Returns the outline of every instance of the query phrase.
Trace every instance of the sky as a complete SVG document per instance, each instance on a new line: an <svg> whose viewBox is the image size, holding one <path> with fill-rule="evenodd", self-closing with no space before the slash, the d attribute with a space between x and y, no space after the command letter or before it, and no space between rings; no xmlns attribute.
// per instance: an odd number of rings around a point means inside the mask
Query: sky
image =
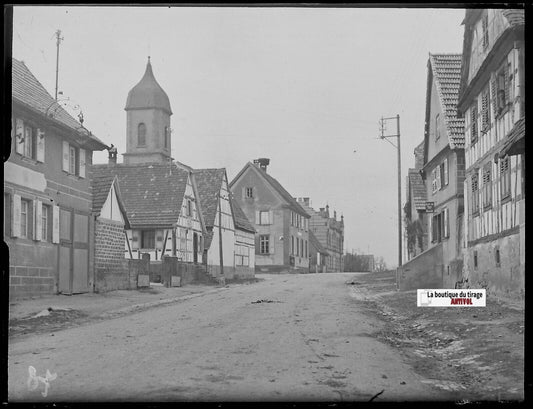
<svg viewBox="0 0 533 409"><path fill-rule="evenodd" d="M77 104L82 109L86 127L104 142L118 147L119 161L126 148L126 113L124 109L128 91L140 81L149 55L155 77L168 95L171 103L172 157L194 168L226 168L230 182L247 162L260 157L270 158L269 172L295 197L309 197L315 209L329 205L330 213L345 216L345 250L368 253L383 257L390 268L398 264L397 205L398 192L397 149L379 137L379 118L400 115L402 179L402 204L405 200L405 179L408 167L415 167L413 150L423 139L428 53L461 53L462 47L464 9L245 7L149 7L16 6L13 12L13 57L22 60L53 97L55 88L56 50L55 31L60 28L62 37L59 59L59 89L73 115ZM107 151L94 153L93 163L107 163ZM386 133L396 134L396 120L387 122Z"/></svg>

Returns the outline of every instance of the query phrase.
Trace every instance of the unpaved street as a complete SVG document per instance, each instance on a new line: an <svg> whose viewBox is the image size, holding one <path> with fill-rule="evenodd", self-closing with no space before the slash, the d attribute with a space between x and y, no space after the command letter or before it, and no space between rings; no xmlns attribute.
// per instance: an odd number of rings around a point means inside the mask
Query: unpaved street
<svg viewBox="0 0 533 409"><path fill-rule="evenodd" d="M122 400L140 401L255 400L367 401L380 392L375 401L452 399L435 389L403 362L397 350L377 340L373 334L382 328L381 320L364 314L354 300L346 283L354 274L278 275L261 275L262 281L254 284L233 286L195 298L121 317L85 324L81 326L35 336L9 339L9 400L65 401ZM36 368L37 375L44 376L47 369L58 377L51 381L47 397L42 397L43 383L34 391L27 390L28 369L30 365Z"/></svg>

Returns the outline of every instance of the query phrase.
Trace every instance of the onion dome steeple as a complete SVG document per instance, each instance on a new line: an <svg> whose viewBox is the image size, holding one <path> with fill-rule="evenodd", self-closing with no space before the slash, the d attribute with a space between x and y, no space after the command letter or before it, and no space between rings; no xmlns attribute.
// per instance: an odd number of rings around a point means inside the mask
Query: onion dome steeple
<svg viewBox="0 0 533 409"><path fill-rule="evenodd" d="M169 99L166 93L156 80L153 73L149 56L147 61L146 70L140 82L129 91L125 108L125 111L139 109L160 109L164 111L169 115L172 115Z"/></svg>

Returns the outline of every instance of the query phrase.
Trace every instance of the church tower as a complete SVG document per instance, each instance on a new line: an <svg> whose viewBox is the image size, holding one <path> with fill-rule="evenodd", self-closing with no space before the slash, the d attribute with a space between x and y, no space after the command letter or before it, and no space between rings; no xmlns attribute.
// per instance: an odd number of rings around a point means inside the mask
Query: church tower
<svg viewBox="0 0 533 409"><path fill-rule="evenodd" d="M151 163L155 162L162 163L168 162L171 156L171 141L170 118L172 113L168 96L155 79L149 57L145 72L140 82L129 91L125 108L127 115L127 124L126 128L127 136L126 151L123 155L125 164L146 163Z"/></svg>

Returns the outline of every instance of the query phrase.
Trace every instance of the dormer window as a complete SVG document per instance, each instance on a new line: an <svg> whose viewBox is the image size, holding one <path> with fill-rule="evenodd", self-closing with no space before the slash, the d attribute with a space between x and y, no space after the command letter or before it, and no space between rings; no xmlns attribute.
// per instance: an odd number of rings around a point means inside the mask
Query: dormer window
<svg viewBox="0 0 533 409"><path fill-rule="evenodd" d="M146 144L146 125L143 123L139 123L138 128L138 146L145 146Z"/></svg>

